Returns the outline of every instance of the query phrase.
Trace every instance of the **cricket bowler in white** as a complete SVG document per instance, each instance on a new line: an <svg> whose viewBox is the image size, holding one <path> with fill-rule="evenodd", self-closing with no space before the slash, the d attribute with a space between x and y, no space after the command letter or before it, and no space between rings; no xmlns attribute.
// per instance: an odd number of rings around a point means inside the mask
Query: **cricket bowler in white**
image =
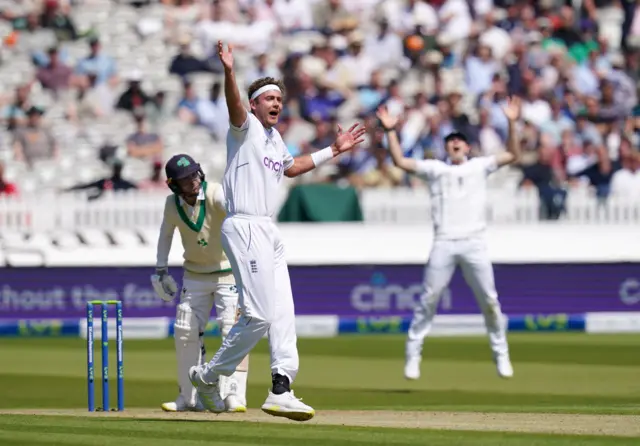
<svg viewBox="0 0 640 446"><path fill-rule="evenodd" d="M176 401L162 404L164 412L205 411L188 376L189 368L204 363L205 355L203 335L214 304L221 335L224 340L237 318L238 296L235 280L228 260L221 246L220 228L226 215L224 195L221 184L206 182L202 168L189 155L179 154L168 160L165 169L167 184L173 193L167 197L158 241L156 271L151 277L152 285L159 296L166 301L173 301L178 291L176 282L168 273L168 258L175 229L179 230L184 251L183 276L183 286L176 312L174 332L178 371L179 394ZM230 377L223 377L220 387L221 396L227 412L246 412L246 392L248 368L248 355L237 364Z"/></svg>
<svg viewBox="0 0 640 446"><path fill-rule="evenodd" d="M434 241L424 273L424 291L416 308L408 332L406 347L405 378L414 380L420 378L420 365L424 340L431 328L441 294L449 284L457 264L461 267L465 280L472 290L483 314L498 375L504 378L511 378L514 372L510 359L506 333L506 327L494 281L493 267L489 257L485 239L487 188L487 176L501 167L516 162L520 156L519 138L516 127L520 114L521 100L515 96L502 108L509 122L508 146L507 151L493 156L481 156L468 159L470 147L465 136L457 131L445 137L445 147L448 157L448 161L411 159L403 156L396 130L397 118L391 116L383 106L379 109L377 115L387 135L390 151L394 164L407 172L416 174L426 180L430 193L434 226Z"/></svg>
<svg viewBox="0 0 640 446"><path fill-rule="evenodd" d="M353 148L363 141L365 129L356 124L344 133L339 126L337 140L330 146L313 153L292 158L275 126L283 107L284 88L282 82L269 77L256 80L248 88L250 112L243 106L233 70L233 57L231 44L226 51L220 41L217 48L225 73L225 94L230 120L230 127L227 137L227 164L223 182L224 193L227 201L227 217L222 225L222 244L231 264L239 291L240 317L211 361L206 365L192 368L189 375L204 406L215 413L225 411L218 389L220 377L232 374L242 360L265 334L268 338L271 356L272 387L261 409L267 413L299 421L310 420L315 414L314 409L295 397L290 387L298 372L299 365L293 296L283 243L278 229L273 220L278 208L278 194L283 176L294 177L310 171L320 164Z"/></svg>

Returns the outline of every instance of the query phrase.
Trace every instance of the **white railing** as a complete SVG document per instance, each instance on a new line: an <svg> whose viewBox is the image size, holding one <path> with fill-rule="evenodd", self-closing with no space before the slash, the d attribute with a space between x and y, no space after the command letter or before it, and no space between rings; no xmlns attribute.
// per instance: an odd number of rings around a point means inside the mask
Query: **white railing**
<svg viewBox="0 0 640 446"><path fill-rule="evenodd" d="M418 223L431 221L430 200L427 190L422 189L370 189L361 194L361 204L366 221L385 223ZM640 197L623 197L611 196L605 201L599 201L589 189L578 188L570 191L565 202L566 212L560 217L560 221L589 224L640 224ZM536 189L515 190L488 190L487 220L495 224L532 223L540 221L541 204Z"/></svg>
<svg viewBox="0 0 640 446"><path fill-rule="evenodd" d="M21 197L0 197L0 230L32 230L36 231L69 230L80 228L103 229L119 229L139 227L158 227L162 220L166 191L134 191L131 192L106 193L96 200L88 201L86 194L43 194Z"/></svg>
<svg viewBox="0 0 640 446"><path fill-rule="evenodd" d="M162 191L135 191L131 192L106 193L97 200L88 201L85 195L67 194L41 194L16 198L0 196L0 231L36 231L69 230L81 228L102 229L157 228L161 222L166 193ZM401 224L431 222L429 197L426 190L396 189L373 189L361 192L361 203L366 221L378 223L396 223ZM604 203L600 203L586 191L576 190L570 193L567 199L567 211L560 221L588 224L640 224L640 197L627 198L611 197ZM533 223L539 221L540 202L534 190L517 191L491 190L487 213L488 222L495 224Z"/></svg>

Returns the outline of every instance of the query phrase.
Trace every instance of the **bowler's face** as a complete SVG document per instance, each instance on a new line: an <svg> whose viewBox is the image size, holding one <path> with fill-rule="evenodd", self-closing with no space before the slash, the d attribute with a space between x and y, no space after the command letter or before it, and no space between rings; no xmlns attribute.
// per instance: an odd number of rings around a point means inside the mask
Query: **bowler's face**
<svg viewBox="0 0 640 446"><path fill-rule="evenodd" d="M266 128L270 128L276 125L283 107L283 99L281 91L272 90L264 93L257 97L255 100L251 101L251 107L254 114L258 119Z"/></svg>

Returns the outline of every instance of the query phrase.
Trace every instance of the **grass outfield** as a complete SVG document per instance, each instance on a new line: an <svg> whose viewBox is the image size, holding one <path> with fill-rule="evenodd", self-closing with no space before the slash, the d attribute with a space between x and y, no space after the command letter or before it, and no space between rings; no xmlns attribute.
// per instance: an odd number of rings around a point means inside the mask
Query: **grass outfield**
<svg viewBox="0 0 640 446"><path fill-rule="evenodd" d="M496 377L486 338L430 338L426 345L422 379L411 383L402 378L404 337L381 335L299 340L301 371L293 389L319 412L313 421L303 424L284 421L255 412L244 415L162 414L159 404L177 397L176 371L172 340L152 341L125 340L125 384L127 419L115 414L93 414L87 419L86 408L86 353L83 339L2 339L0 347L0 444L115 444L124 440L129 444L221 444L294 444L304 440L308 445L429 444L589 445L594 444L638 444L640 433L640 335L539 334L509 335L516 378L506 381ZM259 408L270 385L268 349L263 341L251 355L248 398L250 408ZM115 345L111 345L111 402L115 405ZM208 358L220 342L208 338ZM96 373L100 370L99 346L96 342ZM100 403L100 379L96 383L96 401ZM237 421L250 421L238 429ZM588 415L547 415L551 413Z"/></svg>

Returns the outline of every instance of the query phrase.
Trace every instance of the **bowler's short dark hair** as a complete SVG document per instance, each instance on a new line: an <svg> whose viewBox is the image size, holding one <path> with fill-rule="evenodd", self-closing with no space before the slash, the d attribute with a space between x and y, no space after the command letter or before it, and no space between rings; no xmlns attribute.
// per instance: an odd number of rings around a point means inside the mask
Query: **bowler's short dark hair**
<svg viewBox="0 0 640 446"><path fill-rule="evenodd" d="M278 86L282 92L283 98L285 95L285 87L283 82L272 77L264 77L258 79L251 83L248 89L248 97L250 101L252 95L259 89L266 85L272 84Z"/></svg>

